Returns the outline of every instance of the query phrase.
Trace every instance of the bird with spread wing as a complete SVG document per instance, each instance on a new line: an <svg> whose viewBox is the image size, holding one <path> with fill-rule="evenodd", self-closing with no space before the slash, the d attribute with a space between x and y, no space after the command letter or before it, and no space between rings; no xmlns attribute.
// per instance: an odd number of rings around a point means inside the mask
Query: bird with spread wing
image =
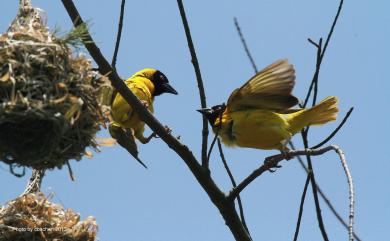
<svg viewBox="0 0 390 241"><path fill-rule="evenodd" d="M337 105L339 100L334 96L327 97L318 104L308 109L290 109L298 103L298 99L294 96L291 93L295 83L295 71L293 65L289 64L287 60L278 60L262 70L250 79L241 87L233 91L228 100L226 105L217 105L211 108L197 110L207 117L214 131L225 145L261 149L277 149L284 152L289 149L285 146L292 136L307 126L314 125L321 125L336 119L338 111Z"/></svg>

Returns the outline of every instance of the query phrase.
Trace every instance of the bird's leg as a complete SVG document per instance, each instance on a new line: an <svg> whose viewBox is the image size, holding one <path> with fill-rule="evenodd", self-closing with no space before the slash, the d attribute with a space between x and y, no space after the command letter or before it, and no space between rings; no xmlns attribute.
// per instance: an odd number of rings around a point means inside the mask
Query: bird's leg
<svg viewBox="0 0 390 241"><path fill-rule="evenodd" d="M150 142L152 138L155 138L153 137L157 138L157 134L153 132L150 136L146 137L142 136L137 136L137 138L142 144L146 144Z"/></svg>
<svg viewBox="0 0 390 241"><path fill-rule="evenodd" d="M281 143L281 147L280 149L281 153L287 161L288 160L292 159L292 156L290 154L291 149L286 145L290 142L291 138L290 136L289 138L288 138L284 141L283 142L285 143Z"/></svg>

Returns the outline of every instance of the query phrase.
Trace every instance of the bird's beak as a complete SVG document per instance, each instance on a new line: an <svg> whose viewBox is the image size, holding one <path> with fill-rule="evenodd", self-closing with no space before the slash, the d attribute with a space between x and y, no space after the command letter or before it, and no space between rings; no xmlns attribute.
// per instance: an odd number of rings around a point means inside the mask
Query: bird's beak
<svg viewBox="0 0 390 241"><path fill-rule="evenodd" d="M207 108L202 108L204 109L198 109L197 111L203 115L207 115L206 116L211 113L211 109Z"/></svg>
<svg viewBox="0 0 390 241"><path fill-rule="evenodd" d="M179 93L170 85L168 84L170 83L164 83L163 85L162 83L163 92L165 93L169 93L177 95Z"/></svg>

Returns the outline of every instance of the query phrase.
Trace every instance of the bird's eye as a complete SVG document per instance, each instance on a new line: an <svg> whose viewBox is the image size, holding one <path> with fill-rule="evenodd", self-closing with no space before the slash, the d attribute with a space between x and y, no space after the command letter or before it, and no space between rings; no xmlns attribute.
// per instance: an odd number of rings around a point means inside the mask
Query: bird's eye
<svg viewBox="0 0 390 241"><path fill-rule="evenodd" d="M161 73L159 77L162 82L167 82L165 76L162 74Z"/></svg>

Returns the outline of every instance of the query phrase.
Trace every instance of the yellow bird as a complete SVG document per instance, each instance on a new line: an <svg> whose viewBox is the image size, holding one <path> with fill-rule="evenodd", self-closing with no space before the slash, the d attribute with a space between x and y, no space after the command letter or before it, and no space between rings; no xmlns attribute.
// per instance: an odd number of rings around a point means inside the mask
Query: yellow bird
<svg viewBox="0 0 390 241"><path fill-rule="evenodd" d="M140 120L139 116L134 112L132 108L118 92L113 96L113 100L111 106L111 114L113 121L110 123L109 128L110 135L136 159L140 163L146 168L146 165L142 162L138 156L138 151L135 138L144 144L148 143L155 135L154 133L147 137L144 136L144 122ZM124 82L127 86L138 98L149 111L153 113L153 105L154 97L166 93L178 94L176 90L169 84L166 76L158 70L150 68L146 68L136 73Z"/></svg>
<svg viewBox="0 0 390 241"><path fill-rule="evenodd" d="M289 149L285 146L292 136L307 126L312 125L321 125L336 119L338 101L336 97L332 96L326 98L314 107L307 109L289 109L298 103L298 99L291 94L293 88L295 83L295 72L293 65L289 64L287 60L278 60L261 71L254 76L241 87L233 91L226 104L214 106L210 109L197 110L207 117L215 134L218 132L219 137L224 144L228 146L235 146L260 149L277 149L284 152Z"/></svg>

